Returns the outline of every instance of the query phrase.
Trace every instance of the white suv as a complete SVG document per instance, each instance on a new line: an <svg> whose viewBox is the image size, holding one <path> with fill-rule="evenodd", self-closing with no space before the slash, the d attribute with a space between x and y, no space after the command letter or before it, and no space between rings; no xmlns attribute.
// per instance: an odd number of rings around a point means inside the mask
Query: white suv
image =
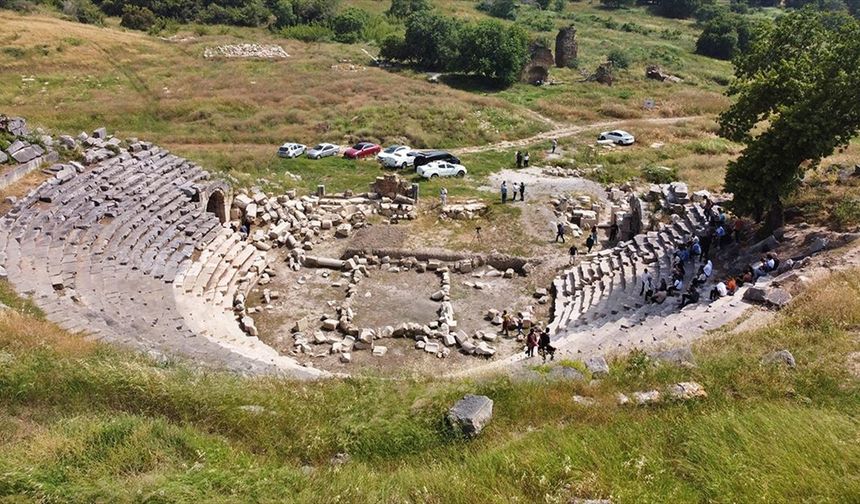
<svg viewBox="0 0 860 504"><path fill-rule="evenodd" d="M425 178L435 178L440 176L447 177L453 176L464 177L467 172L465 167L460 164L456 164L444 161L432 161L423 165L422 165L417 168L418 175Z"/></svg>

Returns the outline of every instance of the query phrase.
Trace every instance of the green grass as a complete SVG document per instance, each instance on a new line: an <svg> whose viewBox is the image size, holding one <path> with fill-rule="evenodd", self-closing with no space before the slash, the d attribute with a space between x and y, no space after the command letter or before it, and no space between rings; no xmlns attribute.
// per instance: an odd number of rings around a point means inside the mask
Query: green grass
<svg viewBox="0 0 860 504"><path fill-rule="evenodd" d="M610 376L597 384L517 381L501 376L475 380L384 380L371 377L306 384L192 371L179 364L157 366L144 358L80 340L25 315L0 314L0 498L54 502L230 502L234 501L347 502L567 502L571 497L612 498L614 502L851 502L860 492L860 425L860 386L843 365L846 354L858 349L856 329L860 323L860 270L834 276L812 288L773 323L752 333L720 335L695 347L698 368L644 365L637 357L612 361ZM495 418L479 438L469 443L457 438L444 423L445 409L464 393L484 393L495 399ZM645 408L617 407L613 394L669 384L683 379L702 382L710 396L700 402ZM759 365L759 355L775 348L790 348L799 362L796 371ZM596 397L597 406L582 409L571 402L574 393ZM349 453L350 461L335 467L328 461L337 453ZM262 413L241 409L244 405L262 406Z"/></svg>

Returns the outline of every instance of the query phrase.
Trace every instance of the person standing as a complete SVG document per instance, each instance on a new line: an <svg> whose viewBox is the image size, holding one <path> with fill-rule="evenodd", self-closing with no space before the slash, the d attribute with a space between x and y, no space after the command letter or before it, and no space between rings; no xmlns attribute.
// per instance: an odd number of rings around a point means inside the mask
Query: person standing
<svg viewBox="0 0 860 504"><path fill-rule="evenodd" d="M447 189L443 186L440 190L440 198L441 204L443 207L447 205L447 201L448 193Z"/></svg>
<svg viewBox="0 0 860 504"><path fill-rule="evenodd" d="M650 299L653 293L653 278L647 268L646 268L640 278L642 283L642 286L640 291L640 295L644 295L646 300Z"/></svg>
<svg viewBox="0 0 860 504"><path fill-rule="evenodd" d="M591 253L592 248L596 244L597 240L597 227L593 226L589 235L586 241L587 253Z"/></svg>
<svg viewBox="0 0 860 504"><path fill-rule="evenodd" d="M610 227L609 239L610 243L614 243L617 242L618 238L619 228L618 224L614 222Z"/></svg>
<svg viewBox="0 0 860 504"><path fill-rule="evenodd" d="M520 196L520 200L524 202L525 183L524 182L520 182L519 190Z"/></svg>
<svg viewBox="0 0 860 504"><path fill-rule="evenodd" d="M523 162L523 155L519 150L517 151L516 152L516 167L518 168L522 168Z"/></svg>
<svg viewBox="0 0 860 504"><path fill-rule="evenodd" d="M507 197L508 189L506 181L502 181L504 182L501 185L501 199L503 205L507 202Z"/></svg>
<svg viewBox="0 0 860 504"><path fill-rule="evenodd" d="M537 347L539 338L533 327L528 336L526 341L527 345L527 351L526 353L527 357L533 357L535 348Z"/></svg>
<svg viewBox="0 0 860 504"><path fill-rule="evenodd" d="M560 220L557 224L556 229L557 231L556 236L554 241L558 243L559 239L560 239L562 243L565 243L565 239L564 234L565 230L564 225Z"/></svg>
<svg viewBox="0 0 860 504"><path fill-rule="evenodd" d="M529 165L529 161L530 157L528 151L526 151L523 156L523 166L527 168Z"/></svg>
<svg viewBox="0 0 860 504"><path fill-rule="evenodd" d="M548 327L541 332L538 343L539 354L543 357L543 362L546 362L547 353L550 356L550 360L554 360L555 348L551 345L551 341Z"/></svg>
<svg viewBox="0 0 860 504"><path fill-rule="evenodd" d="M555 154L558 144L558 140L554 138L551 141L551 153Z"/></svg>
<svg viewBox="0 0 860 504"><path fill-rule="evenodd" d="M575 262L575 259L578 253L578 251L575 245L572 245L569 250L569 254L570 258L569 259L569 263L571 264Z"/></svg>

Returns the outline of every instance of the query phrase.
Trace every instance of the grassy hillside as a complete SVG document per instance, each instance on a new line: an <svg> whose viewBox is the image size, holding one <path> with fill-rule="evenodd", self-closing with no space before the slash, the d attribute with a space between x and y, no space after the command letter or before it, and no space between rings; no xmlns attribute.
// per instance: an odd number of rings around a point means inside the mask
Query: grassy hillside
<svg viewBox="0 0 860 504"><path fill-rule="evenodd" d="M721 333L694 348L699 366L689 369L648 365L638 355L613 363L610 377L595 383L539 382L501 377L464 381L391 381L368 377L307 384L271 379L252 379L190 370L180 364L159 364L66 334L35 316L6 311L0 314L0 494L8 501L83 502L500 502L567 502L571 497L612 498L614 502L852 502L860 493L860 424L860 382L847 366L860 348L860 271L854 269L815 286L767 327L738 334ZM495 418L478 440L467 442L455 438L442 420L447 407L464 393L485 393L495 400ZM641 408L616 406L613 395L681 381L694 380L704 384L710 396L700 402ZM799 363L795 370L759 365L760 355L776 348L790 348ZM571 402L574 393L596 397L597 405L586 409ZM330 462L339 453L349 454L343 465Z"/></svg>

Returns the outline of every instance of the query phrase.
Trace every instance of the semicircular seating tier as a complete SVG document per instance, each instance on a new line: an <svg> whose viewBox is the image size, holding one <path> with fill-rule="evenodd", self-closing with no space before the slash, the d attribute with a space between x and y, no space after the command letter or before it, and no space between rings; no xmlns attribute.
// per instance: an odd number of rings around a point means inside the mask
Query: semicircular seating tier
<svg viewBox="0 0 860 504"><path fill-rule="evenodd" d="M100 162L67 168L20 199L0 222L0 261L17 291L31 296L53 322L68 330L85 332L98 339L126 345L157 356L180 355L202 363L246 373L283 372L298 377L317 377L321 372L303 367L241 330L231 307L236 293L248 294L268 262L265 252L242 240L239 234L222 224L217 214L207 210L207 200L224 185L209 179L209 174L192 163L155 146L145 144L131 152L124 149Z"/></svg>
<svg viewBox="0 0 860 504"><path fill-rule="evenodd" d="M557 346L574 345L581 353L588 354L609 351L613 345L627 348L676 343L679 335L699 334L707 330L715 329L740 315L748 306L742 302L743 288L733 296L721 298L712 303L694 303L679 311L677 301L670 298L661 304L646 303L641 292L641 277L647 268L657 284L661 278L671 283L673 254L680 244L687 242L692 236L705 234L708 226L704 211L697 203L684 206L685 211L673 215L671 224L658 224L657 230L635 235L633 239L585 256L579 264L562 272L553 280L553 292L555 296L549 329ZM687 265L686 285L694 276L697 265Z"/></svg>

